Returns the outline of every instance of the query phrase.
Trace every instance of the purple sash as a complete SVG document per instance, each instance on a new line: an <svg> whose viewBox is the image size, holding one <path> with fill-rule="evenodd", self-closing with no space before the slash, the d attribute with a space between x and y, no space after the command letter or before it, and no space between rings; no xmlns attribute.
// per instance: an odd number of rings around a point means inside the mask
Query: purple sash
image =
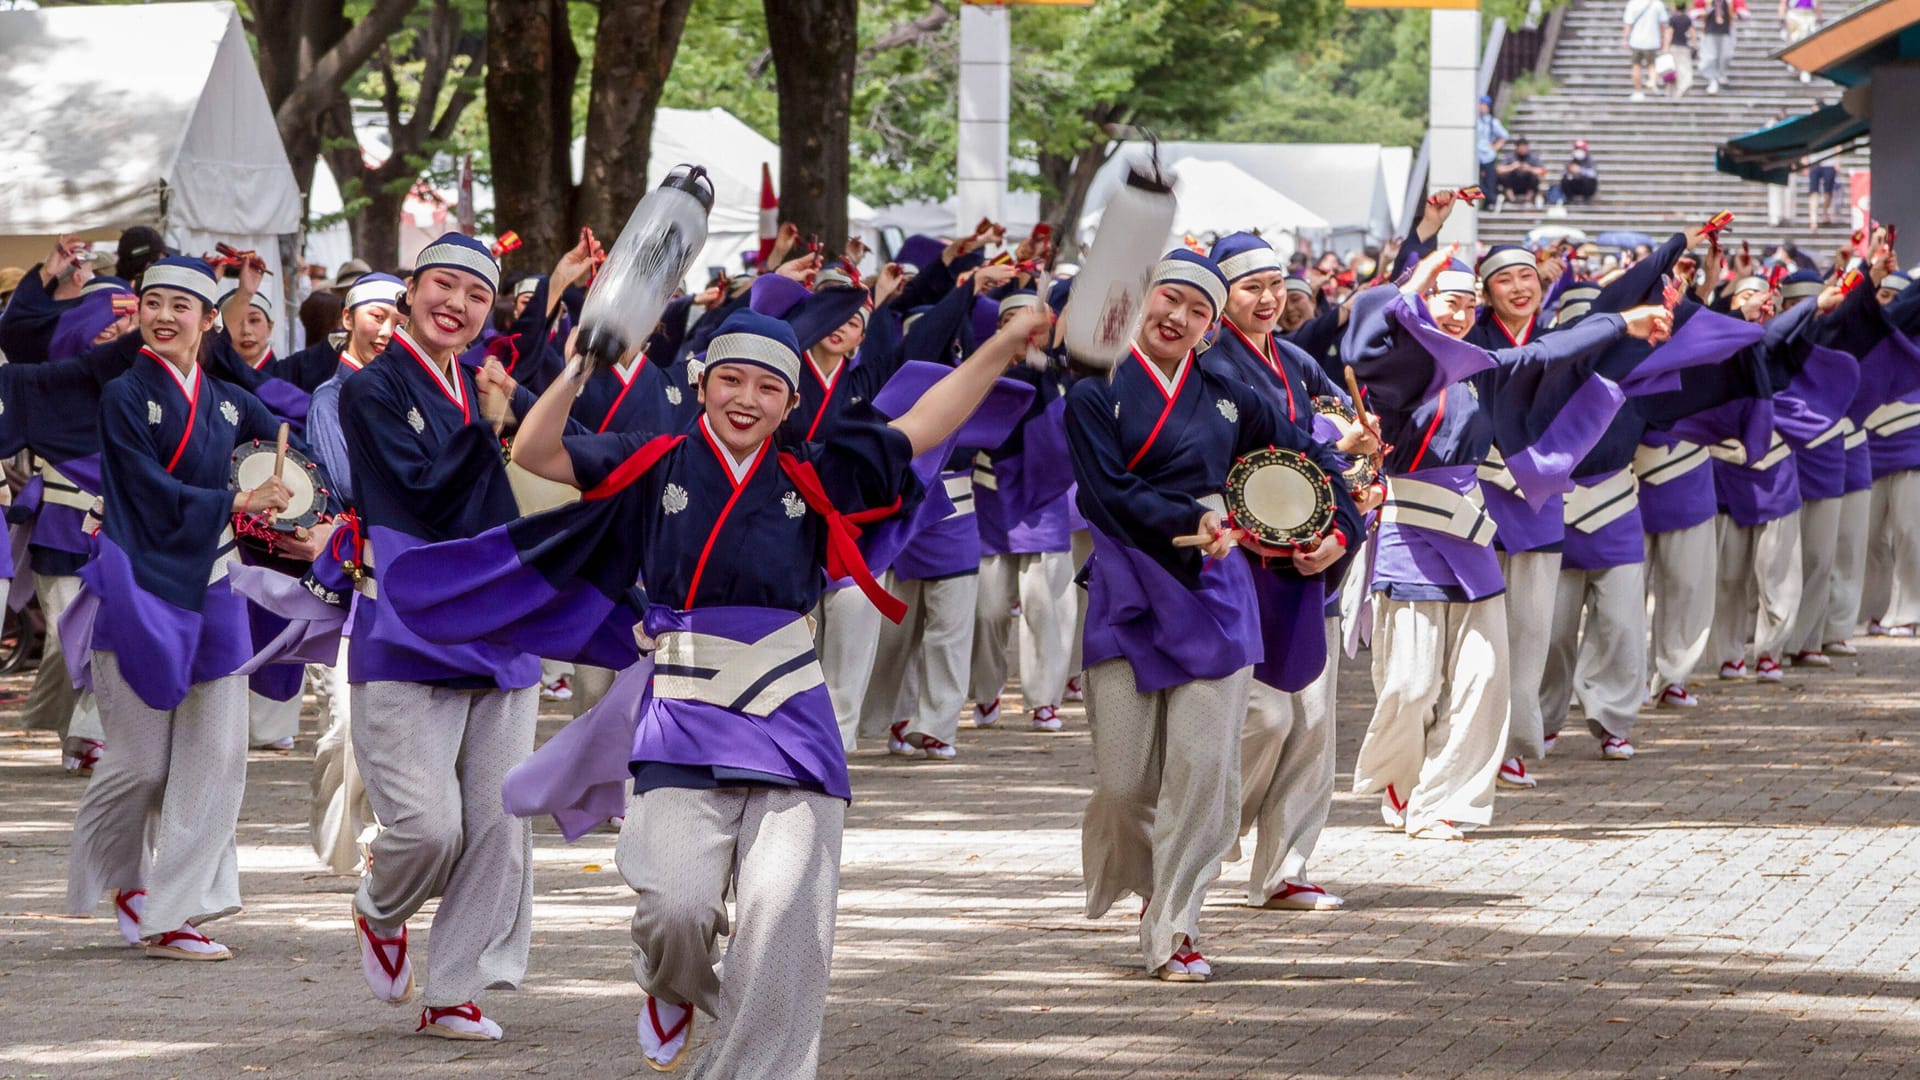
<svg viewBox="0 0 1920 1080"><path fill-rule="evenodd" d="M1502 593L1504 582L1494 549L1438 530L1381 520L1376 533L1372 591L1384 591L1392 585L1453 587L1463 590L1471 602ZM1476 465L1454 465L1417 470L1406 475L1410 478L1443 487L1464 496L1478 484Z"/></svg>
<svg viewBox="0 0 1920 1080"><path fill-rule="evenodd" d="M246 601L232 592L225 578L207 586L201 612L179 608L139 588L134 579L132 565L125 552L102 533L96 555L81 571L83 603L77 600L60 620L62 643L73 643L65 653L74 685L92 690L90 650L111 651L123 657L122 672L128 683L149 707L163 711L178 707L193 685L234 674L253 654Z"/></svg>
<svg viewBox="0 0 1920 1080"><path fill-rule="evenodd" d="M1528 500L1509 492L1490 481L1481 481L1480 486L1485 499L1486 509L1498 528L1498 545L1500 549L1515 553L1551 549L1562 543L1564 532L1564 496L1557 493L1547 497L1536 510Z"/></svg>
<svg viewBox="0 0 1920 1080"><path fill-rule="evenodd" d="M1326 634L1325 627L1326 585L1323 577L1304 579L1294 574L1253 566L1251 570L1252 586L1258 607L1263 654L1255 667L1254 677L1264 684L1287 693L1298 692L1312 683L1326 666Z"/></svg>
<svg viewBox="0 0 1920 1080"><path fill-rule="evenodd" d="M376 526L369 530L368 541L375 553L377 597L361 597L354 610L354 647L349 654L349 679L353 684L374 681L431 682L478 678L491 679L502 691L533 686L539 679L539 659L515 648L480 640L478 630L467 628L456 636L465 644L435 644L403 623L392 608L396 587L406 595L403 603L411 602L415 594L460 587L470 596L476 583L487 579L473 576L474 567L442 567L436 572L394 572L395 563L406 551L425 546L421 541L389 528Z"/></svg>
<svg viewBox="0 0 1920 1080"><path fill-rule="evenodd" d="M1093 528L1093 552L1087 568L1088 605L1083 641L1085 667L1120 657L1132 666L1137 690L1146 694L1195 680L1222 678L1263 660L1259 614L1247 560L1238 549L1222 559L1206 560L1199 589L1190 589L1142 551L1124 545Z"/></svg>

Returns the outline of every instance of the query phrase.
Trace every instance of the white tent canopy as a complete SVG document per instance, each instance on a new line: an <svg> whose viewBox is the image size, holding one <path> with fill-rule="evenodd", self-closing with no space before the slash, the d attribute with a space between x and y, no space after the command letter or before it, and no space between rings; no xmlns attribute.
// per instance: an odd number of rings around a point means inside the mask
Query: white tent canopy
<svg viewBox="0 0 1920 1080"><path fill-rule="evenodd" d="M1173 247L1189 236L1209 245L1216 239L1234 231L1257 231L1282 254L1292 254L1301 235L1317 235L1328 230L1328 221L1228 162L1189 157L1174 162L1169 169L1174 175L1177 208L1167 246ZM1090 242L1104 209L1084 215L1080 225L1083 242Z"/></svg>
<svg viewBox="0 0 1920 1080"><path fill-rule="evenodd" d="M1269 144L1194 142L1161 142L1157 148L1161 162L1176 162L1190 158L1230 164L1314 213L1327 224L1313 239L1317 248L1344 251L1383 241L1397 233L1396 206L1403 196L1409 159L1403 148L1366 144ZM1088 210L1101 208L1122 183L1127 166L1146 159L1149 149L1145 144L1127 143L1120 145L1094 178L1086 203Z"/></svg>
<svg viewBox="0 0 1920 1080"><path fill-rule="evenodd" d="M177 250L201 254L220 242L262 253L280 281L279 239L301 227L301 200L234 4L197 2L0 12L0 100L7 101L7 120L0 127L0 262L25 266L42 258L57 234L76 233L108 241L133 224L155 225Z"/></svg>

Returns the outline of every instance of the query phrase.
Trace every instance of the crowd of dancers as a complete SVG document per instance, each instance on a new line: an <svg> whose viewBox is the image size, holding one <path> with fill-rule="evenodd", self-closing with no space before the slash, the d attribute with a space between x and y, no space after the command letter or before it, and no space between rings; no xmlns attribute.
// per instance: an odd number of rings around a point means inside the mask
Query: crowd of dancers
<svg viewBox="0 0 1920 1080"><path fill-rule="evenodd" d="M1370 647L1375 700L1352 780L1411 839L1455 841L1492 822L1497 789L1530 789L1577 703L1599 758L1627 761L1642 707L1692 708L1708 677L1777 679L1851 653L1857 630L1911 636L1920 613L1920 305L1882 229L1826 261L1789 249L1761 261L1706 222L1603 274L1564 248L1491 247L1471 263L1437 241L1459 200L1442 190L1367 280L1309 277L1252 232L1174 249L1155 265L1126 355L1106 369L1067 352L1057 318L1075 294L1039 236L1011 245L993 225L948 242L917 236L869 276L781 239L764 272L720 279L672 303L650 341L602 368L573 351L571 314L605 253L589 232L547 273L503 285L495 252L459 233L438 238L405 273L344 281L338 334L276 358L265 265L245 252L212 263L147 243L109 275L89 276L81 246L64 237L0 314L0 454L31 453L31 478L13 498L15 602L34 592L49 619L50 710L70 772L90 777L73 829L68 906L83 915L110 898L123 937L153 958L227 960L210 924L242 906L235 843L249 744L297 711L308 673L328 704L314 775L313 844L334 869L360 873L352 920L371 995L397 1005L416 994L409 922L436 898L417 1029L456 1040L503 1037L480 1001L526 976L532 933L531 817L552 814L570 840L611 823L629 886L642 1056L659 1071L682 1065L700 1012L716 1026L693 1071L723 1078L813 1076L826 1002L850 755L867 747L940 762L965 750L963 724L1059 730L1061 705L1084 697L1097 769L1081 841L1087 916L1137 897L1142 970L1173 983L1208 979L1201 902L1251 834L1250 906L1325 911L1344 904L1308 873L1333 797L1338 660ZM1331 518L1316 543L1254 546L1223 498L1234 462L1271 446L1297 453L1330 478ZM573 665L573 722L535 749L542 663ZM275 529L310 493L284 478L282 455L299 462L326 511ZM231 458L249 446L274 453L265 481L236 484ZM1002 715L1016 653L1024 719Z"/></svg>

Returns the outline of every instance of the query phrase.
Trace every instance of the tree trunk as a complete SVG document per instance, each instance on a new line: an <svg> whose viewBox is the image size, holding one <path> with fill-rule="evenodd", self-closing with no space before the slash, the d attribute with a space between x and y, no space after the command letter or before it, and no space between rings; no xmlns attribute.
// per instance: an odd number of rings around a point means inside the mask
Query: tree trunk
<svg viewBox="0 0 1920 1080"><path fill-rule="evenodd" d="M516 231L524 245L505 259L514 269L545 269L571 244L574 194L571 180L572 94L579 61L568 27L566 0L489 0L486 91L496 231Z"/></svg>
<svg viewBox="0 0 1920 1080"><path fill-rule="evenodd" d="M281 4L264 7L254 24L259 70L270 107L278 110L291 96L317 60L344 36L349 25L344 12L344 0L288 0ZM297 182L303 191L310 189L314 165L319 157L322 140L319 111L290 118L292 122L279 128Z"/></svg>
<svg viewBox="0 0 1920 1080"><path fill-rule="evenodd" d="M764 9L775 69L781 154L780 187L781 219L797 225L803 237L817 233L829 252L842 250L847 235L851 106L856 57L858 0L769 0Z"/></svg>
<svg viewBox="0 0 1920 1080"><path fill-rule="evenodd" d="M321 152L323 118L342 96L344 86L383 43L400 29L419 0L377 0L357 22L346 19L344 0L279 0L270 4L255 4L254 31L263 83L298 183L309 188L313 166Z"/></svg>
<svg viewBox="0 0 1920 1080"><path fill-rule="evenodd" d="M363 174L366 180L364 209L350 219L355 253L377 270L400 269L400 227L406 196L412 185L399 186L392 181L379 179L384 169Z"/></svg>
<svg viewBox="0 0 1920 1080"><path fill-rule="evenodd" d="M609 245L646 189L654 115L671 68L692 0L623 0L601 5L596 35L586 130L586 153L576 215L577 224L594 228Z"/></svg>

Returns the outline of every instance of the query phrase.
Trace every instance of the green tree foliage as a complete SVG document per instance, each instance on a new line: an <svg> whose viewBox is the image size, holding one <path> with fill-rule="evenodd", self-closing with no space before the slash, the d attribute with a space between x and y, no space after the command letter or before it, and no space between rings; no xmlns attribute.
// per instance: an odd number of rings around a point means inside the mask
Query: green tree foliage
<svg viewBox="0 0 1920 1080"><path fill-rule="evenodd" d="M1348 9L1339 13L1327 34L1306 50L1285 54L1230 95L1234 108L1205 135L1223 141L1264 142L1378 142L1391 145L1417 145L1425 131L1427 114L1429 19L1426 11Z"/></svg>

